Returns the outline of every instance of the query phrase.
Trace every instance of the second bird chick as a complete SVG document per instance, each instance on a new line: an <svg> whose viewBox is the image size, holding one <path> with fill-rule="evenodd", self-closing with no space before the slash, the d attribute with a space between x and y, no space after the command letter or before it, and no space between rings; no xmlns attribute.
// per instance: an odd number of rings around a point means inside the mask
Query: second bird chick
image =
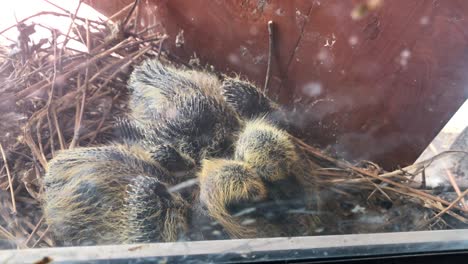
<svg viewBox="0 0 468 264"><path fill-rule="evenodd" d="M265 200L267 196L267 189L261 178L250 168L244 163L231 160L216 159L214 160L204 160L202 170L199 175L200 185L200 200L202 204L208 211L209 215L219 222L227 231L230 235L238 238L253 237L257 236L256 230L242 225L239 220L232 215L233 211L230 207L240 205L247 207L253 203Z"/></svg>
<svg viewBox="0 0 468 264"><path fill-rule="evenodd" d="M187 227L187 222L186 218L188 207L187 203L177 194L169 193L167 188L174 178L168 170L155 161L151 154L137 145L130 146L124 145L112 145L107 147L79 148L62 152L49 162L49 167L44 179L45 183L45 195L43 209L46 221L53 231L57 239L65 245L80 245L115 244L141 242L174 241L184 235Z"/></svg>
<svg viewBox="0 0 468 264"><path fill-rule="evenodd" d="M288 178L298 171L302 167L301 158L296 147L287 133L273 125L264 119L257 119L246 123L244 130L240 134L236 144L234 159L244 162L254 169L261 177L267 181L272 182Z"/></svg>
<svg viewBox="0 0 468 264"><path fill-rule="evenodd" d="M284 129L290 130L295 125L291 123L290 117L288 115L288 111L272 100L263 92L253 84L247 81L236 78L225 77L225 78L221 86L222 93L225 100L229 105L235 109L237 113L245 119L248 120L259 118L265 118L276 125Z"/></svg>
<svg viewBox="0 0 468 264"><path fill-rule="evenodd" d="M199 162L206 157L223 157L232 153L232 147L235 140L235 135L242 125L242 121L238 117L227 105L220 103L214 98L198 93L188 93L183 95L179 95L173 98L173 102L167 104L164 111L156 114L157 117L151 126L154 130L157 137L162 142L168 143L178 147L183 152L192 157L195 161Z"/></svg>
<svg viewBox="0 0 468 264"><path fill-rule="evenodd" d="M180 176L178 181L186 180L187 177L194 177L193 173L196 165L193 159L179 149L159 138L156 132L156 127L134 120L124 119L118 119L114 127L114 142L131 146L137 145L151 153L153 159L177 176Z"/></svg>
<svg viewBox="0 0 468 264"><path fill-rule="evenodd" d="M227 104L221 94L221 83L214 75L201 71L183 70L163 65L156 60L147 60L140 66L135 68L129 82L131 93L129 105L132 112L130 116L154 129L156 133L155 140L159 140L158 144L170 144L192 157L199 163L205 157L224 157L231 148L234 140L234 134L240 129L242 121L238 115L231 106Z"/></svg>
<svg viewBox="0 0 468 264"><path fill-rule="evenodd" d="M137 66L132 73L128 84L130 92L129 106L133 117L139 120L158 121L153 114L164 110L168 104L172 103L177 96L187 94L197 93L215 100L217 105L224 103L220 88L221 84L218 78L214 75L204 71L186 70L163 64L159 61L155 59L150 59L144 61L141 65Z"/></svg>
<svg viewBox="0 0 468 264"><path fill-rule="evenodd" d="M291 216L288 211L297 208L309 208L308 194L301 181L305 173L305 166L301 160L301 156L287 133L277 128L265 120L259 119L247 123L244 130L240 133L235 149L234 160L222 160L204 161L202 170L199 175L200 183L200 201L207 209L209 214L224 227L231 236L239 238L262 236L304 235L309 231L305 226L314 226L312 217L299 217ZM250 210L254 213L244 213Z"/></svg>

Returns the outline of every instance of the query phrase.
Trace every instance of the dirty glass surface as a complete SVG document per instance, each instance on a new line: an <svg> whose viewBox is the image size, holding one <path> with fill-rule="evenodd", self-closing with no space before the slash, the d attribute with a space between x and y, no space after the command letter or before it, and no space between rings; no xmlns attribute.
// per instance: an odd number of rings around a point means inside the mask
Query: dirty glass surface
<svg viewBox="0 0 468 264"><path fill-rule="evenodd" d="M170 255L176 260L222 261L324 258L366 254L386 254L465 249L468 158L468 106L464 41L454 32L463 28L464 15L452 4L409 6L418 14L408 14L408 24L399 23L406 3L399 1L368 0L345 3L338 1L293 1L287 3L264 1L226 1L224 5L213 2L205 3L217 16L200 15L203 6L177 2L118 1L113 5L92 1L21 1L7 5L1 12L0 89L0 250L0 256L16 261L15 254L26 254L32 259L49 255L41 261L63 260L154 258L163 261ZM88 246L77 256L69 247ZM401 40L395 40L395 32L402 32ZM452 48L441 52L440 47Z"/></svg>

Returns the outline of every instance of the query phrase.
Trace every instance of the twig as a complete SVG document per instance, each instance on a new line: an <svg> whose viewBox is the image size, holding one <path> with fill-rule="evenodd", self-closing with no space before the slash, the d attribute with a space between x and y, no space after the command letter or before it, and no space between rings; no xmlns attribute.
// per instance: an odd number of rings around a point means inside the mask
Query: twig
<svg viewBox="0 0 468 264"><path fill-rule="evenodd" d="M121 15L129 9L133 7L134 5L134 3L130 3L130 4L124 7L120 10L114 14L109 17L108 18L105 22L107 23L108 22L112 21L116 18Z"/></svg>
<svg viewBox="0 0 468 264"><path fill-rule="evenodd" d="M12 179L10 171L6 157L2 144L0 142L0 149L4 163L4 164L7 174L10 192L13 209L14 216L15 215L17 214L16 204L13 186Z"/></svg>
<svg viewBox="0 0 468 264"><path fill-rule="evenodd" d="M429 166L436 160L448 155L456 153L462 153L468 156L468 152L466 151L451 150L449 151L444 151L428 159L406 167L401 170L397 170L392 172L385 173L380 175L382 177L389 177L397 175L401 175L402 173L403 172L414 171L411 173L416 174L423 169L428 167Z"/></svg>
<svg viewBox="0 0 468 264"><path fill-rule="evenodd" d="M86 91L88 90L89 84L89 62L88 64L89 58L85 61L87 62L87 66L85 69L85 80L84 87L82 90L82 95L81 105L77 104L76 114L75 125L74 134L69 148L72 149L76 146L79 140L79 134L81 126L84 110L86 99ZM86 44L89 51L90 49L90 37L89 24L90 23L86 22ZM80 89L79 81L80 79L78 78L78 86Z"/></svg>
<svg viewBox="0 0 468 264"><path fill-rule="evenodd" d="M157 40L161 41L166 38L167 38L167 35L159 36L161 35L151 35L153 36L149 36L146 38L132 42L130 42L126 45L122 46L122 50L129 49L131 49L140 45L141 44L147 43L152 44L152 42L159 41Z"/></svg>
<svg viewBox="0 0 468 264"><path fill-rule="evenodd" d="M53 107L52 110L52 114L54 121L58 138L59 139L60 149L63 150L66 148L64 138L63 140L63 135L61 131L55 107Z"/></svg>
<svg viewBox="0 0 468 264"><path fill-rule="evenodd" d="M140 24L140 19L141 7L139 3L136 8L135 21L133 32L136 33L138 32L139 22Z"/></svg>
<svg viewBox="0 0 468 264"><path fill-rule="evenodd" d="M268 89L271 73L271 67L273 54L274 44L274 22L270 20L269 22L268 20L268 24L269 44L269 49L267 67L265 81L263 92L266 93L264 94L268 93Z"/></svg>
<svg viewBox="0 0 468 264"><path fill-rule="evenodd" d="M1 31L0 30L0 35L1 35L7 31L17 26L17 24L19 24L23 23L32 18L45 15L52 15L56 16L69 17L70 15L57 12L49 11L42 11L40 12L35 14L27 17L17 22L17 23L6 28ZM89 20L90 22L98 24L102 24L101 22L93 20ZM76 17L76 18L82 20L82 21L86 20L84 18Z"/></svg>
<svg viewBox="0 0 468 264"><path fill-rule="evenodd" d="M298 138L292 137L293 139L307 151L315 156L327 161L339 167L351 170L381 181L405 190L409 192L420 196L440 203L445 205L449 205L450 203L440 198L397 182L387 179L388 175L392 175L390 173L379 175L375 175L364 170L351 165L345 162L334 159L323 154L316 149L308 145ZM419 164L411 165L421 167L421 164L424 165L430 164L436 157L435 155L430 161L424 161ZM457 206L456 208L465 212L466 210ZM450 152L464 152L462 151L447 151ZM436 156L439 157L444 153L442 153ZM382 175L387 175L387 177L382 177ZM408 193L402 192L404 194L408 195ZM398 175L399 173L394 174Z"/></svg>
<svg viewBox="0 0 468 264"><path fill-rule="evenodd" d="M81 105L79 101L77 103L76 101L75 116L75 120L74 131L73 135L72 140L69 146L69 149L73 149L75 147L78 136L79 137L78 132L79 134L80 124L80 114L81 112L80 107ZM81 90L81 78L79 74L77 77L77 82L76 86L78 90Z"/></svg>
<svg viewBox="0 0 468 264"><path fill-rule="evenodd" d="M453 217L463 223L468 224L468 219L452 210L449 210L445 212L445 213ZM441 211L445 209L445 207L441 205L442 204L432 201L425 201L434 208L436 208L436 210ZM452 207L455 208L455 206Z"/></svg>
<svg viewBox="0 0 468 264"><path fill-rule="evenodd" d="M48 226L43 233L33 245L31 248L35 248L37 244L41 241L42 241L42 240L46 234L47 234L49 230L49 226Z"/></svg>
<svg viewBox="0 0 468 264"><path fill-rule="evenodd" d="M93 134L89 141L89 144L92 144L95 140L100 132L101 132L101 128L103 127L104 123L105 122L107 118L110 113L110 111L106 111L103 115L100 122L99 123L95 131L93 131Z"/></svg>
<svg viewBox="0 0 468 264"><path fill-rule="evenodd" d="M45 2L59 9L63 12L67 14L69 16L76 17L77 13L78 13L77 11L78 10L80 5L83 0L80 0L78 6L77 10L76 9L75 12L74 16L69 10L68 10L54 3L47 0L42 0Z"/></svg>
<svg viewBox="0 0 468 264"><path fill-rule="evenodd" d="M66 34L65 37L65 39L59 53L60 58L62 57L61 55L63 54L64 50L66 47L70 37L70 33L72 28L75 23L75 19L77 15L83 1L84 0L80 0L74 14L72 16L71 21ZM61 59L59 64L61 68L62 63ZM53 4L55 7L55 4L49 2L50 1L44 0L45 1L51 3L49 4Z"/></svg>
<svg viewBox="0 0 468 264"><path fill-rule="evenodd" d="M449 202L446 201L438 197L429 194L424 192L410 187L400 183L395 182L386 178L383 178L379 176L376 176L361 169L348 165L346 166L348 166L352 169L360 173L373 178L379 179L382 181L408 191L410 192L418 195L441 203L445 205L449 205ZM464 211L466 210L462 209L460 209Z"/></svg>
<svg viewBox="0 0 468 264"><path fill-rule="evenodd" d="M446 213L459 202L468 194L468 190L466 190L460 195L449 205L443 210L441 211L433 217L427 221L425 225L431 223L432 221Z"/></svg>
<svg viewBox="0 0 468 264"><path fill-rule="evenodd" d="M44 217L45 216L42 216L32 231L29 235L25 242L23 244L26 248L27 246L27 245L40 226L42 224Z"/></svg>
<svg viewBox="0 0 468 264"><path fill-rule="evenodd" d="M17 41L10 38L2 34L0 34L0 36L9 41L13 43L11 44L15 44Z"/></svg>
<svg viewBox="0 0 468 264"><path fill-rule="evenodd" d="M42 126L41 127L43 118L40 118L37 123L36 128L36 135L38 142L40 153L40 155L45 162L47 163L46 155L44 153L44 147L42 143L42 139L43 139L41 132Z"/></svg>
<svg viewBox="0 0 468 264"><path fill-rule="evenodd" d="M444 169L448 178L450 183L457 194L457 195L461 196L461 192L456 180L455 179L451 172L447 167L446 162L445 163L443 159L442 161L442 167L444 167ZM429 147L433 152L434 153L438 153L438 151L434 144L430 143ZM468 210L468 207L463 198L461 201L461 202L465 210ZM424 168L423 171L424 173Z"/></svg>
<svg viewBox="0 0 468 264"><path fill-rule="evenodd" d="M162 50L163 44L165 40L167 37L168 36L164 36L161 40L159 44L158 51L157 59L160 60L160 58Z"/></svg>
<svg viewBox="0 0 468 264"><path fill-rule="evenodd" d="M30 130L30 126L26 126L23 132L25 138L24 140L26 144L31 150L32 157L34 162L40 160L40 151L34 141L32 137L32 133Z"/></svg>
<svg viewBox="0 0 468 264"><path fill-rule="evenodd" d="M426 178L425 169L423 169L422 172L422 183L421 185L423 189L426 189Z"/></svg>
<svg viewBox="0 0 468 264"><path fill-rule="evenodd" d="M128 13L126 17L123 21L121 25L121 28L124 29L130 18L140 1L139 0L135 0L131 9Z"/></svg>
<svg viewBox="0 0 468 264"><path fill-rule="evenodd" d="M55 155L54 150L53 132L50 115L51 115L51 104L53 99L55 87L57 72L57 60L54 60L53 72L53 76L50 90L49 91L49 96L46 107L47 118L50 134L49 141L50 139L50 146L52 157L56 156ZM53 50L54 58L57 57L57 39L56 30L52 30L53 42Z"/></svg>
<svg viewBox="0 0 468 264"><path fill-rule="evenodd" d="M99 53L95 54L91 53L92 57L87 63L87 61L69 65L63 70L66 72L56 78L67 79L77 72L82 70L86 68L88 64L92 64L104 57L114 52L119 49L127 43L129 39L125 39L120 42L114 46ZM39 82L20 91L15 94L18 98L22 98L28 95L33 91L40 91L47 88L50 84L45 81ZM114 40L109 40L109 42L106 42L93 49L93 53L97 51L104 47Z"/></svg>
<svg viewBox="0 0 468 264"><path fill-rule="evenodd" d="M13 240L15 240L16 239L14 235L12 234L6 229L0 225L0 234L4 233L3 234L3 236L8 239Z"/></svg>
<svg viewBox="0 0 468 264"><path fill-rule="evenodd" d="M50 31L56 30L54 28L38 23L37 23L34 25L41 27L42 27ZM61 32L57 32L58 35L61 36L65 36L66 38L66 35ZM76 41L80 41L76 38L74 38L70 36L69 38ZM58 44L62 44L65 42L61 42Z"/></svg>
<svg viewBox="0 0 468 264"><path fill-rule="evenodd" d="M54 139L54 137L52 135L56 134L53 128L52 123L50 116L50 108L49 111L47 113L47 122L48 128L50 132L49 140L50 148L50 152L52 157L55 157Z"/></svg>
<svg viewBox="0 0 468 264"><path fill-rule="evenodd" d="M31 127L33 122L31 121L25 126L24 131L25 141L28 146L31 150L31 152L36 160L38 160L44 169L47 169L47 161L42 151L42 145L41 141L40 134L38 131L37 136L39 141L37 146L32 136ZM41 128L40 127L41 120L42 120L41 116L42 112L36 112L31 116L30 120L36 120L37 118L37 126L36 130Z"/></svg>
<svg viewBox="0 0 468 264"><path fill-rule="evenodd" d="M434 209L441 211L446 208L440 202L429 199L425 200L424 201L425 207L426 207ZM388 186L384 186L381 188L391 191L393 191L397 193L412 197L419 199L421 199L420 195L409 192L395 188L393 188ZM460 215L450 210L446 212L446 213L455 218L461 222L468 224L468 219L467 219ZM454 206L452 207L457 209L462 210L458 207ZM450 203L447 204L450 205Z"/></svg>
<svg viewBox="0 0 468 264"><path fill-rule="evenodd" d="M393 201L387 193L381 189L381 187L377 184L373 182L368 178L366 177L361 176L363 175L358 175L361 177L368 180L376 189L368 196L367 200L369 200L373 195L376 191L377 190L381 193L391 202L393 202Z"/></svg>
<svg viewBox="0 0 468 264"><path fill-rule="evenodd" d="M157 27L158 25L159 24L154 24L156 25L149 26L144 29L139 32L136 33L137 36L143 36L143 34L145 34L147 32L151 31Z"/></svg>
<svg viewBox="0 0 468 264"><path fill-rule="evenodd" d="M78 142L79 140L79 133L81 126L83 116L84 112L85 105L86 99L86 89L84 89L82 93L82 97L81 106L78 108L80 109L75 128L75 133L72 142L72 144L70 144L70 148L74 147ZM88 83L88 69L86 72L85 82Z"/></svg>
<svg viewBox="0 0 468 264"><path fill-rule="evenodd" d="M461 196L462 194L458 185L454 177L449 169L445 168L445 171L448 177L450 182L454 189L457 194L457 195ZM461 202L465 210L468 211L468 209L467 204L466 204L464 199L461 199Z"/></svg>

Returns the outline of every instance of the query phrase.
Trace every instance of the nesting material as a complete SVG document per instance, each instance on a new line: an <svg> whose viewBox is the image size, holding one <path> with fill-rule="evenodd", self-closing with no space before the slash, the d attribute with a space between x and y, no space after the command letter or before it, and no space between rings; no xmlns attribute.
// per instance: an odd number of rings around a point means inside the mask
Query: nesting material
<svg viewBox="0 0 468 264"><path fill-rule="evenodd" d="M0 71L0 107L1 111L0 142L5 151L5 158L1 163L0 188L1 186L0 237L3 248L12 246L22 248L55 245L45 224L40 207L43 191L43 176L47 168L47 161L56 155L59 150L98 145L107 142L115 117L126 111L127 80L131 65L136 64L147 58L158 56L161 41L166 37L160 34L145 34L146 38L141 38L132 33L124 34L119 25L106 21L92 21L76 16L68 33L51 30L50 38L37 44L30 43L29 34L33 34L32 25L28 20L22 21L16 26L23 37L2 52ZM85 52L69 48L65 44L72 41L83 45ZM64 13L64 17L72 15Z"/></svg>
<svg viewBox="0 0 468 264"><path fill-rule="evenodd" d="M170 56L161 52L161 44L165 37L158 33L150 34L145 30L138 32L132 31L134 16L131 12L122 22L92 21L74 16L71 29L62 42L57 41L62 33L52 30L50 38L35 44L29 43L29 35L33 33L31 24L26 20L16 25L22 36L15 44L14 53L10 50L2 50L0 70L0 148L2 156L0 164L0 248L12 248L52 247L56 245L40 207L44 194L43 178L49 162L61 150L107 144L116 118L127 112L127 81L133 66L148 58L157 58L168 63ZM328 155L297 138L291 136L295 145L301 152L300 157L305 165L303 180L304 185L315 190L313 210L306 208L285 209L290 216L317 214L318 222L308 234L333 234L440 229L465 226L468 222L465 215L468 211L464 198L468 191L461 189L453 182L454 193L440 193L412 180L417 175L424 175L426 168L436 163L439 157L450 153L443 153L429 160L392 172L383 171L376 163L364 162L355 165ZM71 39L82 44L88 51L78 51L65 46ZM236 219L247 225L252 219ZM251 109L247 108L244 114L249 115ZM180 61L173 63L184 67Z"/></svg>

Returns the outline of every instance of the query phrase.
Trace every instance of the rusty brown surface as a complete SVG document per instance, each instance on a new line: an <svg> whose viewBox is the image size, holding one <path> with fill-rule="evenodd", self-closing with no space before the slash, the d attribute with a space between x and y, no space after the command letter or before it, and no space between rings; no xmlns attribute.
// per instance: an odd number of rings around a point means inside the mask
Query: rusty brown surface
<svg viewBox="0 0 468 264"><path fill-rule="evenodd" d="M463 0L440 1L434 0L399 0L385 1L380 9L357 21L351 19L350 14L357 1L326 0L295 1L235 0L217 1L209 0L187 1L179 0L163 1L141 1L140 9L143 27L158 24L170 37L165 46L168 51L187 61L195 52L202 62L214 65L217 70L226 73L239 73L262 86L267 66L268 44L267 22L272 19L275 24L275 53L269 90L271 96L287 106L305 105L299 122L304 126L309 142L324 147L331 147L344 157L351 160L366 159L378 162L388 169L412 163L468 96L468 2ZM98 9L110 15L133 0L109 1L90 1ZM175 37L183 29L184 45L176 48Z"/></svg>

